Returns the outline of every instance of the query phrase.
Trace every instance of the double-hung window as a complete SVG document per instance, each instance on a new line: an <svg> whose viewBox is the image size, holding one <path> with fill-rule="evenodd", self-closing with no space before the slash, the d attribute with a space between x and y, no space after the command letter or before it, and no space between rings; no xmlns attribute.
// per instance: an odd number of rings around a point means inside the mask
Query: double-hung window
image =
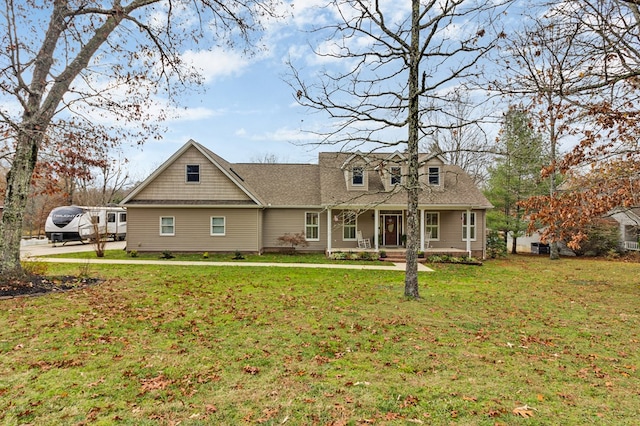
<svg viewBox="0 0 640 426"><path fill-rule="evenodd" d="M199 165L195 164L189 164L187 165L186 166L186 182L189 183L199 183L200 181L200 170Z"/></svg>
<svg viewBox="0 0 640 426"><path fill-rule="evenodd" d="M352 168L352 185L355 186L363 186L364 184L364 171L363 167L359 166L356 166Z"/></svg>
<svg viewBox="0 0 640 426"><path fill-rule="evenodd" d="M425 224L424 228L430 240L439 240L439 212L425 212Z"/></svg>
<svg viewBox="0 0 640 426"><path fill-rule="evenodd" d="M390 172L391 180L390 182L392 186L395 185L400 185L402 182L402 178L401 167L395 166L390 168Z"/></svg>
<svg viewBox="0 0 640 426"><path fill-rule="evenodd" d="M160 235L163 236L174 236L175 234L175 217L174 217L162 216L164 217L160 217Z"/></svg>
<svg viewBox="0 0 640 426"><path fill-rule="evenodd" d="M440 167L428 167L428 181L429 185L433 185L435 186L440 185Z"/></svg>
<svg viewBox="0 0 640 426"><path fill-rule="evenodd" d="M211 217L211 224L210 235L213 236L224 236L226 227L225 224L225 217Z"/></svg>
<svg viewBox="0 0 640 426"><path fill-rule="evenodd" d="M352 212L346 212L343 217L343 240L345 241L356 240L356 231L357 223L356 214Z"/></svg>
<svg viewBox="0 0 640 426"><path fill-rule="evenodd" d="M319 213L315 212L306 212L305 217L305 237L307 241L319 241Z"/></svg>
<svg viewBox="0 0 640 426"><path fill-rule="evenodd" d="M462 238L464 242L468 239L472 241L476 241L476 216L475 212L471 212L468 216L466 212L463 215L462 226L463 224L462 233ZM469 230L469 237L468 237L467 230Z"/></svg>

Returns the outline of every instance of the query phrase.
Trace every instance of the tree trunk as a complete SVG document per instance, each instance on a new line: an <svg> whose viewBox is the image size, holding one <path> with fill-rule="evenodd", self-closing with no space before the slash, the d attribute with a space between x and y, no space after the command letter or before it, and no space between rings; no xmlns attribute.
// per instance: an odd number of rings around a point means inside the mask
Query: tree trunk
<svg viewBox="0 0 640 426"><path fill-rule="evenodd" d="M514 236L512 238L512 243L511 254L517 254L517 238L514 232Z"/></svg>
<svg viewBox="0 0 640 426"><path fill-rule="evenodd" d="M12 166L7 176L7 185L2 220L0 227L0 276L4 278L11 277L20 277L24 275L20 261L20 245L23 220L29 196L32 176L36 163L41 135L36 132L25 131L20 133L18 137L16 151Z"/></svg>
<svg viewBox="0 0 640 426"><path fill-rule="evenodd" d="M419 93L418 88L420 53L419 47L420 37L420 0L412 0L412 34L409 69L409 85L408 136L407 150L408 156L407 194L408 198L407 209L407 233L405 288L405 296L415 299L419 298L417 266L417 254L419 242L418 197L420 189L418 156L419 150Z"/></svg>

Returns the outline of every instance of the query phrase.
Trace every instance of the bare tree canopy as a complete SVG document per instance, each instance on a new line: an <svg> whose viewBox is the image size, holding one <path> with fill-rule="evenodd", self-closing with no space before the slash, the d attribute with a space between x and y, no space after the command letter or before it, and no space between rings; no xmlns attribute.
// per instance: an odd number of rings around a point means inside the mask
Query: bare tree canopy
<svg viewBox="0 0 640 426"><path fill-rule="evenodd" d="M420 191L418 157L420 140L426 136L432 136L439 126L428 119L452 98L453 89L462 85L469 79L482 73L482 59L493 47L501 34L493 25L502 5L497 2L462 0L438 2L394 2L333 0L318 13L332 13L331 17L319 21L334 22L316 29L316 56L327 62L339 61L344 65L338 69L324 69L306 80L300 69L292 64L291 85L300 104L327 117L329 122L323 129L310 129L318 138L320 144L332 144L343 150L361 149L370 151L390 147L401 149L408 159L408 174L405 187L408 196L407 219L407 267L405 281L405 296L413 298L419 297L417 277L417 252L419 244L418 195Z"/></svg>
<svg viewBox="0 0 640 426"><path fill-rule="evenodd" d="M159 134L159 127L155 123L170 114L169 103L177 101L176 92L200 82L198 71L189 65L182 56L186 49L194 47L202 49L221 44L247 48L253 45L261 29L261 20L273 16L277 0L193 0L147 0L111 1L85 0L23 1L3 0L0 19L2 46L0 53L0 85L3 102L0 108L0 126L11 155L0 235L0 275L20 274L19 245L23 214L31 180L39 152L53 130L90 146L100 145L107 148L125 141L140 143ZM153 102L160 93L169 101L159 110Z"/></svg>

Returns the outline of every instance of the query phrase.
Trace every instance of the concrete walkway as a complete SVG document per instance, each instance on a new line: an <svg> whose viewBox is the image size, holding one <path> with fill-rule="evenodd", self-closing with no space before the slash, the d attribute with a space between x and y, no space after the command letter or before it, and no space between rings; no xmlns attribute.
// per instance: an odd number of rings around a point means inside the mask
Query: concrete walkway
<svg viewBox="0 0 640 426"><path fill-rule="evenodd" d="M173 266L224 266L247 267L284 267L338 269L394 271L405 271L407 263L388 263L387 266L364 264L323 264L289 263L247 262L225 262L201 261L144 260L124 259L123 260L93 259L49 258L40 256L65 253L94 251L94 247L90 244L69 243L67 244L54 246L50 244L44 244L25 246L21 248L21 256L23 260L56 263L106 264L120 264L133 265L137 264ZM105 250L123 250L126 242L108 242ZM433 272L433 270L420 263L418 263L418 272Z"/></svg>

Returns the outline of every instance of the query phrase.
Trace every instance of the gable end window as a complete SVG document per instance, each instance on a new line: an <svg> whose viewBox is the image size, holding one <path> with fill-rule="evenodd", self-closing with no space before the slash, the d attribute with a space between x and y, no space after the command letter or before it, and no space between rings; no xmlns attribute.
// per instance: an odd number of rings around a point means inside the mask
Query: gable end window
<svg viewBox="0 0 640 426"><path fill-rule="evenodd" d="M319 241L319 213L313 212L307 212L305 215L305 237L307 241Z"/></svg>
<svg viewBox="0 0 640 426"><path fill-rule="evenodd" d="M175 234L175 217L168 217L164 216L166 217L160 217L160 235L163 236L174 236Z"/></svg>
<svg viewBox="0 0 640 426"><path fill-rule="evenodd" d="M186 182L189 183L199 183L200 181L200 170L199 165L186 165Z"/></svg>
<svg viewBox="0 0 640 426"><path fill-rule="evenodd" d="M399 185L403 182L402 181L401 167L391 167L390 170L391 182L390 182L392 186L395 185Z"/></svg>
<svg viewBox="0 0 640 426"><path fill-rule="evenodd" d="M226 228L225 223L225 217L211 217L211 226L210 235L213 236L224 236Z"/></svg>
<svg viewBox="0 0 640 426"><path fill-rule="evenodd" d="M428 167L428 181L429 185L440 185L440 168L438 167Z"/></svg>
<svg viewBox="0 0 640 426"><path fill-rule="evenodd" d="M363 167L362 167L357 166L352 168L352 185L355 186L363 186L364 184L364 171Z"/></svg>

